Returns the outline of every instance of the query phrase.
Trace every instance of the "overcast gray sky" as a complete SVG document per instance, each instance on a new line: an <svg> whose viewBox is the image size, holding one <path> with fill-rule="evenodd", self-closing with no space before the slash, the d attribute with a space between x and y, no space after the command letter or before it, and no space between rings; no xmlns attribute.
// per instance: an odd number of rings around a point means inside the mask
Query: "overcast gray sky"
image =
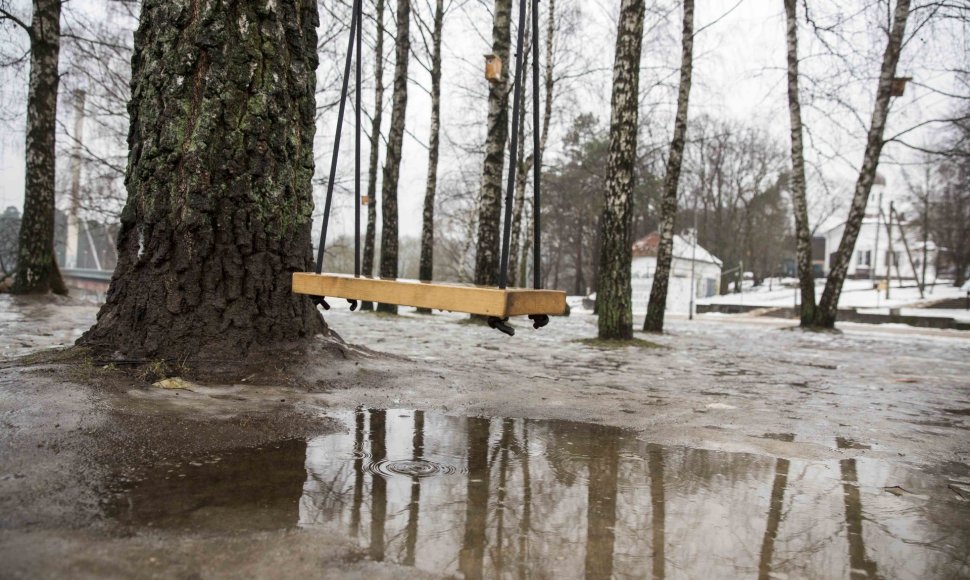
<svg viewBox="0 0 970 580"><path fill-rule="evenodd" d="M695 50L695 84L691 104L691 116L702 114L739 120L764 128L785 143L789 129L785 87L785 26L781 0L711 0L698 2L696 17L697 36ZM447 174L467 156L448 143L472 144L481 138L487 105L483 97L472 97L469 87L484 95L485 80L481 78L481 55L490 51L484 31L491 30L484 8L473 5L467 14L453 13L446 25L443 127L446 135L440 173ZM582 52L594 71L569 85L570 94L561 94L557 103L558 127L580 112L593 112L605 126L608 120L614 28L619 1L579 2L582 26L573 37L561 40ZM424 71L412 63L407 137L400 190L402 236L419 235L425 179L429 97L416 83L427 85ZM15 111L14 119L5 125L0 140L0 207L22 206L24 110L22 103L24 74L7 77L0 91L6 109ZM833 118L824 118L809 107L806 121L843 156L825 163L826 173L835 181L851 188L865 138L849 113L832 109ZM673 84L679 59L680 8L675 6L664 23L651 13L646 26L652 31L644 45L645 93L657 78ZM950 38L923 38L906 48L900 74L925 79L940 88L955 89L954 81L939 71L943 62L966 47L966 36L956 32ZM911 86L906 96L895 101L891 130L947 113L952 102L927 90ZM877 70L885 39L867 30L873 24L857 17L848 39L871 52L870 73ZM667 103L656 112L651 134L668 134L669 119L664 110L672 110L674 94L669 88L655 88L643 101ZM846 100L858 104L861 118L867 120L875 82L864 78L867 71L858 71L863 80L847 88ZM802 33L801 54L806 56L803 72L811 73L813 65L826 66L826 59L817 57L821 47L806 30ZM333 127L322 126L318 140L318 176L326 173ZM352 222L350 200L343 196L337 202L335 234L345 233ZM913 159L912 154L900 147L889 146L886 159ZM892 184L902 185L897 169L885 161L881 169ZM74 0L73 7L89 5L98 10L93 0ZM350 144L345 131L344 160L349 162ZM0 41L9 42L19 32L7 30ZM12 3L27 14L27 0ZM930 127L915 142L927 139L936 128ZM343 51L344 38L338 38L337 52ZM389 63L385 84L390 85L391 63ZM843 2L843 9L862 2ZM365 103L370 104L372 96L365 94Z"/></svg>

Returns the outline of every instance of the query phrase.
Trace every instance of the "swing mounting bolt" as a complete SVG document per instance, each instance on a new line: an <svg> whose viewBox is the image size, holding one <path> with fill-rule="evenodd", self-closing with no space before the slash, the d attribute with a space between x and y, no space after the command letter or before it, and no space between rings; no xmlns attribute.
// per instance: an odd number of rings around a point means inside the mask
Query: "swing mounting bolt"
<svg viewBox="0 0 970 580"><path fill-rule="evenodd" d="M528 318L533 321L533 327L537 330L542 328L546 326L550 323L550 319L548 315L530 315Z"/></svg>
<svg viewBox="0 0 970 580"><path fill-rule="evenodd" d="M488 317L488 324L490 328L496 329L509 336L515 336L515 329L508 322L508 318L493 317Z"/></svg>

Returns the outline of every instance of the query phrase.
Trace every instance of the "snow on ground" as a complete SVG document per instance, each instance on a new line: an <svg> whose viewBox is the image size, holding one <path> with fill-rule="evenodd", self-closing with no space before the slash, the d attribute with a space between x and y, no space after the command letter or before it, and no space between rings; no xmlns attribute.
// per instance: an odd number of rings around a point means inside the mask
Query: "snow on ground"
<svg viewBox="0 0 970 580"><path fill-rule="evenodd" d="M915 316L937 318L951 318L959 322L970 322L970 310L962 309L913 308L899 308L901 316ZM868 314L889 315L891 308L862 308L857 311L862 314Z"/></svg>
<svg viewBox="0 0 970 580"><path fill-rule="evenodd" d="M871 280L847 280L841 293L839 307L844 309L913 306L930 303L940 300L964 297L966 292L948 283L942 283L926 289L925 297L921 299L918 288L914 286L900 288L897 281L893 281L890 290L890 300L886 299L885 292L874 289ZM697 301L700 305L717 304L746 305L764 307L790 307L795 305L798 288L775 280L770 289L767 281L761 286L757 287L746 285L743 293L733 293L701 299ZM816 280L816 296L820 297L824 289L825 280Z"/></svg>

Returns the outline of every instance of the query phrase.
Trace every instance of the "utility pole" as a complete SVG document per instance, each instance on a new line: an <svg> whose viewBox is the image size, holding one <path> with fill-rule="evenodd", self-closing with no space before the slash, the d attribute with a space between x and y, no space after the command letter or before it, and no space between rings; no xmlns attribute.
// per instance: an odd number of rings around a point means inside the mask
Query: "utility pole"
<svg viewBox="0 0 970 580"><path fill-rule="evenodd" d="M891 210L895 217L902 242L911 268L918 287L921 299L925 299L923 282L920 278L908 243L901 216L893 208ZM898 263L897 264L897 274L900 279L900 285L903 285Z"/></svg>
<svg viewBox="0 0 970 580"><path fill-rule="evenodd" d="M877 220L875 236L875 243L870 268L870 278L875 288L875 282L877 275L877 269L879 258L880 232L882 225L883 188L881 186L880 189L878 199L878 205L876 214Z"/></svg>
<svg viewBox="0 0 970 580"><path fill-rule="evenodd" d="M890 298L891 272L892 263L894 259L893 246L891 237L892 235L892 210L890 209L889 215L887 217L887 234L889 238L888 243L886 271L885 284L886 282L886 292L885 297L888 301ZM880 207L880 218L882 214L881 207ZM892 201L890 206L892 209Z"/></svg>
<svg viewBox="0 0 970 580"><path fill-rule="evenodd" d="M922 258L921 291L925 288L927 277L928 245L929 237L928 227L929 229L929 208L930 168L928 164L924 171L924 183L922 217Z"/></svg>
<svg viewBox="0 0 970 580"><path fill-rule="evenodd" d="M71 160L71 183L65 252L65 267L69 269L77 268L79 232L79 217L81 168L81 153L83 134L84 114L86 95L85 91L79 89L74 92L74 115L75 119L74 138Z"/></svg>
<svg viewBox="0 0 970 580"><path fill-rule="evenodd" d="M693 218L692 249L690 282L690 291L689 320L693 320L694 316L696 291L695 276L696 252L698 239L697 210L697 197L696 194L694 199Z"/></svg>

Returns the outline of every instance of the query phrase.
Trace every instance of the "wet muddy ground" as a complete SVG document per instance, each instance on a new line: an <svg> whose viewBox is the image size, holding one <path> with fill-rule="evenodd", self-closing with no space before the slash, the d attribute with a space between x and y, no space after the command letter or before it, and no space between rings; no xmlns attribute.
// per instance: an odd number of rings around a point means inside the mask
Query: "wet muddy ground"
<svg viewBox="0 0 970 580"><path fill-rule="evenodd" d="M788 330L784 321L727 317L671 321L669 334L649 338L657 347L599 348L579 340L595 335L595 319L587 314L557 320L541 332L522 326L514 339L447 315L390 317L333 310L327 321L353 348L325 340L318 366L268 369L226 384L195 368L185 389L154 388L148 380L85 360L53 364L48 357L11 358L69 342L92 321L97 307L76 299L61 303L15 302L0 296L0 510L0 577L108 576L207 577L574 577L949 578L970 576L970 337L962 333L846 325L842 334L814 334Z"/></svg>

